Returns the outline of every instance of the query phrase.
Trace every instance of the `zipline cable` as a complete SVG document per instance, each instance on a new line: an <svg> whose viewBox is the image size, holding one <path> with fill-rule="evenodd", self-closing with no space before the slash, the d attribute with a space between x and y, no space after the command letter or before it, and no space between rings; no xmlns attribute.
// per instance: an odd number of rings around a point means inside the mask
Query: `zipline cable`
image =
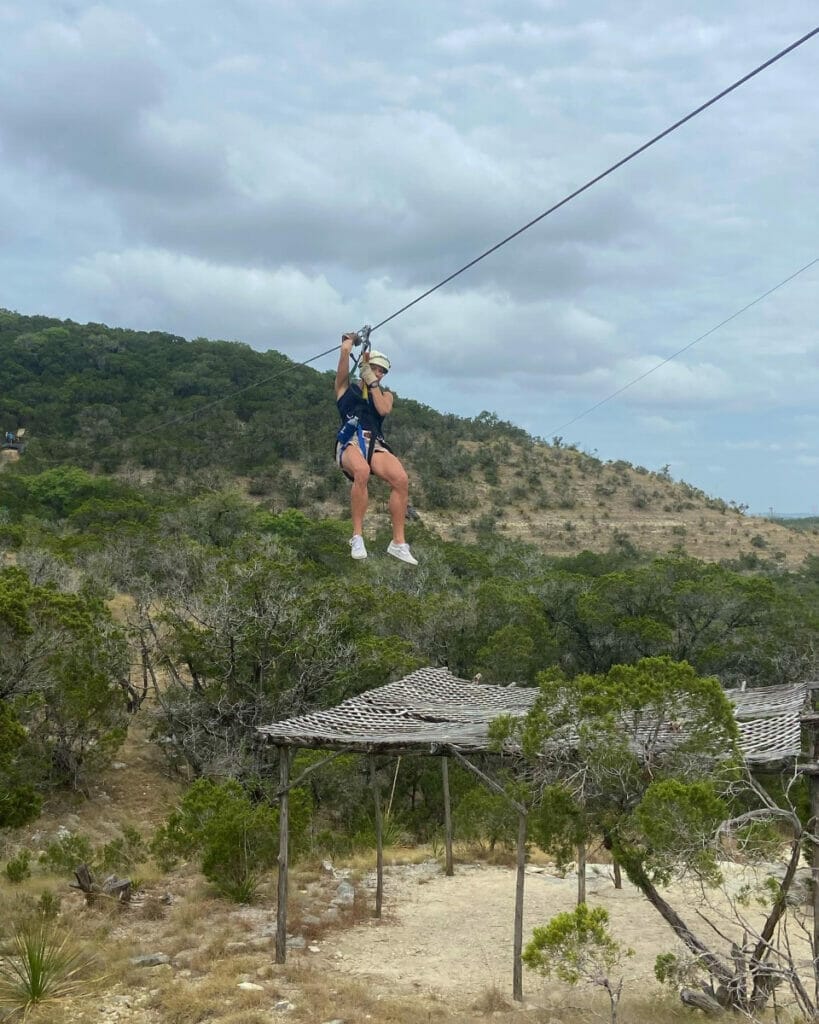
<svg viewBox="0 0 819 1024"><path fill-rule="evenodd" d="M533 219L403 306L371 328L370 333L385 325L532 227L634 158L806 42L819 33L817 26L667 128ZM133 438L150 435L192 418L234 397L260 386L274 382L297 366L306 366L336 351L340 346L336 345L301 362L296 362L273 375L256 381L244 387L236 389L188 413L132 434ZM99 449L105 452L110 445Z"/></svg>
<svg viewBox="0 0 819 1024"><path fill-rule="evenodd" d="M661 140L800 46L819 33L819 25L812 30L739 79L729 86L593 178L564 198L508 236L485 251L429 289L372 327L372 332L391 321L526 231Z"/></svg>
<svg viewBox="0 0 819 1024"><path fill-rule="evenodd" d="M698 107L577 189L517 230L372 327L370 333L383 326L445 285L529 229L671 133L806 42L819 33L819 26L817 26ZM271 383L291 370L295 366L305 366L336 351L340 346L333 347L273 375L231 392L199 408L195 411L133 435L138 437L155 432L204 412L228 399L256 387Z"/></svg>
<svg viewBox="0 0 819 1024"><path fill-rule="evenodd" d="M812 260L766 291L755 298L707 331L670 355L652 367L580 413L565 423L553 429L549 434L557 434L627 390L653 373L683 353L687 351L754 306L808 270L819 262L819 257Z"/></svg>
<svg viewBox="0 0 819 1024"><path fill-rule="evenodd" d="M328 349L301 362L293 362L276 373L229 392L189 413L184 414L153 427L133 433L130 437L141 437L158 431L193 418L226 401L253 389L273 382L291 372L295 367L308 365L338 350L339 344Z"/></svg>

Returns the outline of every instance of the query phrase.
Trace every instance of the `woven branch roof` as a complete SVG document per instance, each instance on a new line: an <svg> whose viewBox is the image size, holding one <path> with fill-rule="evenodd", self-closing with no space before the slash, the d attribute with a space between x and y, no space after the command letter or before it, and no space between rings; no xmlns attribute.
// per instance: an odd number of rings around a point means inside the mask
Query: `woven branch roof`
<svg viewBox="0 0 819 1024"><path fill-rule="evenodd" d="M258 732L270 743L307 748L338 749L377 753L442 753L452 747L471 752L487 751L489 724L501 715L526 716L538 693L538 689L484 684L459 679L444 668L423 668L396 682L372 689L329 709L313 712L258 728ZM800 715L808 699L809 683L725 691L734 705L744 757L749 763L784 762L794 760L800 753Z"/></svg>

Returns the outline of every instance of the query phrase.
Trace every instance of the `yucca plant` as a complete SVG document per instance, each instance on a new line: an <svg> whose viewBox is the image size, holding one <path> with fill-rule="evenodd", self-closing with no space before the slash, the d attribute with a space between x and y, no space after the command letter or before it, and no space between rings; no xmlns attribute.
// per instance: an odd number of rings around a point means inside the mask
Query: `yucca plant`
<svg viewBox="0 0 819 1024"><path fill-rule="evenodd" d="M48 918L38 916L16 924L11 936L0 948L0 1008L10 1012L24 1014L36 1004L76 993L88 984L87 972L93 962L93 957L85 953L76 943L70 933L62 931Z"/></svg>

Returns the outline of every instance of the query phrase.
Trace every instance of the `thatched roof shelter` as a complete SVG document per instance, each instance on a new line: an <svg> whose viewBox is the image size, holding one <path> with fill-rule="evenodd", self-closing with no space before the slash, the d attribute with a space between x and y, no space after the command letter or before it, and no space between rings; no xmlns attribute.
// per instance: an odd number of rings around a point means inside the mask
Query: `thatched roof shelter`
<svg viewBox="0 0 819 1024"><path fill-rule="evenodd" d="M466 754L490 753L489 726L502 714L522 719L530 710L539 692L536 688L492 685L460 679L444 668L423 668L400 680L366 691L332 708L306 714L258 728L263 740L280 748L280 838L276 957L278 963L285 962L288 853L288 792L303 779L289 780L291 750L302 747L340 752L355 752L370 755L370 773L375 796L377 859L376 916L381 914L383 875L380 798L376 783L373 755L438 755L442 761L447 875L453 872L447 757L454 756L493 789L503 792L500 787L467 759ZM742 688L725 691L735 708L742 752L749 766L758 770L794 764L802 753L802 725L811 719L811 693L819 688L816 682L748 689ZM522 1001L522 933L525 850L527 831L526 809L515 804L519 817L517 871L513 949L513 996ZM685 722L667 723L669 747L684 734Z"/></svg>
<svg viewBox="0 0 819 1024"><path fill-rule="evenodd" d="M274 745L383 754L443 754L455 748L463 752L487 752L489 723L503 714L523 718L534 704L538 689L493 685L460 679L444 668L422 668L400 680L369 690L329 709L313 712L258 728L260 735ZM810 683L725 691L734 706L743 754L748 764L784 763L797 757L801 749L800 715L808 700Z"/></svg>

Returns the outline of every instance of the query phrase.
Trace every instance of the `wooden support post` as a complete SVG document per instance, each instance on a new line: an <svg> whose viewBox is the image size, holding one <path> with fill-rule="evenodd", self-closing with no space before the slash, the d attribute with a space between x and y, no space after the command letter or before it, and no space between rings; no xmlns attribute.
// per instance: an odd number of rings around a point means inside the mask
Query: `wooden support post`
<svg viewBox="0 0 819 1024"><path fill-rule="evenodd" d="M819 845L813 841L811 862L812 874L813 930L813 956L815 1004L819 1006ZM815 775L809 775L811 815L812 820L811 831L816 835L819 831L819 778ZM814 732L814 746L819 745L819 738Z"/></svg>
<svg viewBox="0 0 819 1024"><path fill-rule="evenodd" d="M584 904L586 900L586 843L580 842L577 848L577 901L578 905Z"/></svg>
<svg viewBox="0 0 819 1024"><path fill-rule="evenodd" d="M523 922L525 867L525 862L527 831L527 815L519 812L518 826L516 887L513 948L513 1000L523 1002L522 970Z"/></svg>
<svg viewBox="0 0 819 1024"><path fill-rule="evenodd" d="M451 878L454 874L452 844L452 830L451 807L448 766L448 756L442 756L442 780L444 807L445 845L446 860L445 865L445 875Z"/></svg>
<svg viewBox="0 0 819 1024"><path fill-rule="evenodd" d="M813 950L814 998L815 1004L819 1006L819 844L814 841L811 845L813 924L812 938ZM810 798L810 831L815 836L819 835L819 776L812 772L808 775ZM814 714L810 716L810 721L802 726L809 736L803 735L803 750L806 745L813 763L819 760L819 722ZM810 694L810 704L812 711L816 712L819 699L819 690L812 688Z"/></svg>
<svg viewBox="0 0 819 1024"><path fill-rule="evenodd" d="M614 888L618 890L622 889L622 876L620 863L614 858L612 863L613 869Z"/></svg>
<svg viewBox="0 0 819 1024"><path fill-rule="evenodd" d="M278 892L276 946L276 963L283 965L286 961L287 919L288 879L289 863L288 859L289 839L289 777L291 752L289 747L279 745L280 771L279 835L278 872Z"/></svg>
<svg viewBox="0 0 819 1024"><path fill-rule="evenodd" d="M375 918L380 918L382 913L383 889L383 833L380 794L377 778L374 758L371 754L369 758L370 777L374 800L376 837L377 847L377 861L376 868L377 872L376 889Z"/></svg>

